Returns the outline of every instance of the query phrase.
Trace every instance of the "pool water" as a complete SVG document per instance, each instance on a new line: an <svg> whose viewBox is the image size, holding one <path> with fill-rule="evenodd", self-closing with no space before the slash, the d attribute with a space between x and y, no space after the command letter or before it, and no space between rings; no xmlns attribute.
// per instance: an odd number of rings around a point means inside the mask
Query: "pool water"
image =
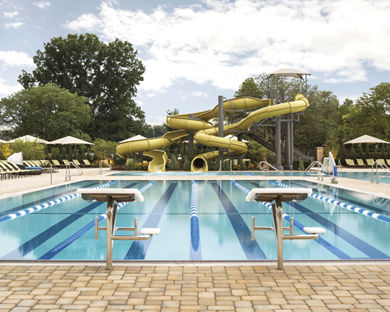
<svg viewBox="0 0 390 312"><path fill-rule="evenodd" d="M276 260L275 237L273 231L255 231L255 240L251 241L251 217L256 216L256 226L272 226L271 210L261 203L245 202L245 195L253 187L311 187L314 193L304 201L283 203L283 212L294 219L294 234L303 234L303 226L323 227L328 231L316 240L284 241L284 258L298 260L380 259L390 259L390 244L387 237L390 232L390 203L387 199L331 187L327 187L304 181L226 181L211 180L207 181L85 181L0 200L0 233L2 244L0 251L0 260L104 260L106 256L106 233L100 230L98 241L94 236L94 218L105 213L107 204L83 201L74 191L79 187L139 188L145 198L144 202L127 203L118 211L117 226L125 227L132 226L134 217L138 218L140 227L160 227L161 233L147 241L114 241L113 260ZM346 208L346 206L360 209L360 213ZM105 219L98 224L105 227ZM284 221L287 228L288 222Z"/></svg>
<svg viewBox="0 0 390 312"><path fill-rule="evenodd" d="M191 176L246 176L281 176L280 172L274 171L217 171L199 172L175 171L160 172L158 173L142 171L125 171L112 174L112 176L177 176L187 176L191 173ZM370 181L372 176L371 172L339 172L338 175L340 177L350 178L354 179ZM310 174L302 171L283 171L283 176L296 176L300 177L305 176L316 176L315 172ZM390 174L385 172L377 174L380 178L380 183L385 183L390 184Z"/></svg>

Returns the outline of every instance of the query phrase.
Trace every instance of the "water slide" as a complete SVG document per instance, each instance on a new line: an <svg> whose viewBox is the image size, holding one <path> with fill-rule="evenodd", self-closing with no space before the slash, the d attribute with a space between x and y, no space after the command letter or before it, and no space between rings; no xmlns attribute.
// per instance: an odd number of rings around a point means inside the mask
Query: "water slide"
<svg viewBox="0 0 390 312"><path fill-rule="evenodd" d="M171 115L167 117L166 123L172 128L178 130L165 133L162 137L126 142L117 145L117 154L122 157L126 157L134 153L141 152L152 160L149 164L148 171L153 172L165 171L165 167L167 159L166 153L160 150L165 147L178 142L188 137L190 131L195 133L193 138L199 143L209 146L226 149L226 155L241 155L246 153L247 148L245 143L237 140L218 137L218 127L214 127L209 121L213 118L217 117L219 108L217 104L213 109L191 114L187 114ZM306 98L301 94L297 94L292 102L288 102L275 105L271 105L271 100L258 99L249 97L228 100L223 103L225 112L228 111L247 110L253 108L259 108L240 121L233 124L224 126L224 135L235 134L248 129L252 124L264 119L305 110L309 104ZM208 171L207 160L218 156L218 151L213 151L195 156L191 164L191 171Z"/></svg>

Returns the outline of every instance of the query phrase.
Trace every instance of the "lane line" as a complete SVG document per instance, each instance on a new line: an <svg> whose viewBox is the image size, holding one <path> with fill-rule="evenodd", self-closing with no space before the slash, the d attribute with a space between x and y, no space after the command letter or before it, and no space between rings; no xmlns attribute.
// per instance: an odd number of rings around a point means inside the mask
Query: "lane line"
<svg viewBox="0 0 390 312"><path fill-rule="evenodd" d="M101 202L93 202L85 207L73 213L67 217L53 225L48 228L32 238L15 249L7 254L1 257L2 260L14 260L19 259L35 249L44 243L66 227L73 223L88 213L102 204ZM126 186L130 188L138 183L132 183Z"/></svg>
<svg viewBox="0 0 390 312"><path fill-rule="evenodd" d="M23 209L30 206L47 201L52 198L54 197L63 196L71 193L72 192L76 191L78 187L70 189L69 189L63 192L60 192L56 194L53 194L50 196L45 197L38 200L32 201L15 207L4 211L0 212L0 217ZM88 187L94 185L96 185L96 182L92 183L91 183L84 186L82 187Z"/></svg>
<svg viewBox="0 0 390 312"><path fill-rule="evenodd" d="M71 193L62 197L46 202L24 209L22 209L13 213L5 215L1 217L0 218L0 223L6 222L33 213L56 205L75 198L80 197L80 194L76 193ZM105 188L111 185L120 182L118 181L113 181L102 185L95 187L96 189Z"/></svg>
<svg viewBox="0 0 390 312"><path fill-rule="evenodd" d="M390 223L390 217L382 214L376 213L370 210L354 206L328 197L313 193L312 192L309 196L318 200L332 204L346 209L353 212L358 213L365 216L370 217L374 219L388 223ZM292 186L278 182L274 181L271 181L271 182L284 188L292 188Z"/></svg>
<svg viewBox="0 0 390 312"><path fill-rule="evenodd" d="M170 184L168 188L156 204L153 209L144 223L142 227L147 228L153 228L158 227L161 217L170 199L178 184L176 182ZM146 253L148 249L152 239L151 237L149 240L139 241L134 241L131 245L129 249L123 259L130 260L128 259L135 260L141 260L145 259ZM160 247L163 248L163 246Z"/></svg>
<svg viewBox="0 0 390 312"><path fill-rule="evenodd" d="M330 243L328 242L320 236L318 238L314 240L314 241L322 246L332 253L340 259L351 259L351 257ZM293 221L293 225L303 232L307 234L309 234L304 231L304 225L298 221L294 218ZM246 194L248 194L250 190L233 180L232 179L232 183ZM284 213L281 217L285 220L290 224L291 217L288 214ZM267 202L258 202L260 203L267 207L268 209L272 211L272 204ZM259 185L255 183L252 182L250 183L256 187L259 187Z"/></svg>
<svg viewBox="0 0 390 312"><path fill-rule="evenodd" d="M386 254L368 243L367 243L351 233L320 215L297 203L292 202L288 204L298 210L314 220L318 223L346 241L360 251L365 254L372 259L389 259L390 257ZM282 183L277 182L274 181L272 182L280 186ZM288 188L292 188L288 185L284 186Z"/></svg>
<svg viewBox="0 0 390 312"><path fill-rule="evenodd" d="M265 254L259 245L257 241L251 241L251 232L243 219L238 211L222 189L217 183L213 182L211 185L216 193L232 225L237 237L246 256L248 260L263 259L267 259Z"/></svg>
<svg viewBox="0 0 390 312"><path fill-rule="evenodd" d="M68 246L78 239L87 232L92 229L95 225L95 220L88 223L80 229L64 240L56 246L44 254L38 259L51 259ZM142 192L150 188L156 181L152 181L152 182L146 185L138 191ZM98 222L100 222L107 219L107 214L106 212L98 216ZM127 201L118 203L117 211L127 204ZM130 188L139 183L132 183L124 188ZM103 202L98 204L104 204Z"/></svg>

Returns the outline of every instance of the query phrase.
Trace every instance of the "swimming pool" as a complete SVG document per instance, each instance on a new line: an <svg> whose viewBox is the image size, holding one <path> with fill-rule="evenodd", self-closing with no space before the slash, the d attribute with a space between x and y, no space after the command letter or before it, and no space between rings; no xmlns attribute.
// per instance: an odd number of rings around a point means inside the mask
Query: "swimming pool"
<svg viewBox="0 0 390 312"><path fill-rule="evenodd" d="M154 172L138 171L124 171L112 174L112 176L179 176L188 176L189 174L192 176L208 176L212 177L219 176L269 176L296 176L298 177L307 176L305 177L317 175L314 173L309 174L305 172L301 171L283 171L283 175L276 171L217 171L199 172L177 171L171 171L155 173ZM371 177L371 172L339 172L338 175L340 177L350 178L354 179L370 181ZM380 183L385 183L390 184L390 174L385 172L377 174L381 177L380 179Z"/></svg>
<svg viewBox="0 0 390 312"><path fill-rule="evenodd" d="M294 234L302 234L303 226L318 226L326 229L327 233L314 240L284 241L284 259L299 260L380 259L389 259L390 249L388 238L390 231L390 205L387 199L303 181L220 181L216 180L200 181L178 181L83 181L0 200L0 235L2 239L0 260L104 260L106 256L106 234L101 230L98 240L94 240L94 218L105 213L106 209L105 203L83 201L74 191L79 187L137 188L142 191L146 201L126 204L118 212L117 226L132 226L134 217L138 217L140 227L160 227L161 233L148 241L114 241L113 260L276 260L276 248L274 234L270 231L257 231L253 242L250 231L251 217L255 216L257 225L272 226L271 210L260 203L245 202L246 192L254 187L313 187L313 193L306 201L285 203L282 208L288 217L294 217ZM103 220L99 226L105 226Z"/></svg>

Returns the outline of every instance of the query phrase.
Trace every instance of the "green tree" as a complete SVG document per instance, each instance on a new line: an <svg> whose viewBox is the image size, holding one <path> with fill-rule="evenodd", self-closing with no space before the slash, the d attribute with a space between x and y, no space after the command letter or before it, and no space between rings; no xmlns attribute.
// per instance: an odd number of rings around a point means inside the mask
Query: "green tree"
<svg viewBox="0 0 390 312"><path fill-rule="evenodd" d="M88 134L93 138L99 137L112 140L119 140L137 133L146 132L144 113L133 99L137 91L137 86L143 79L144 67L142 63L137 57L137 52L129 42L116 40L107 44L99 40L95 34L69 34L66 38L58 37L52 38L50 42L44 44L44 51L38 50L33 59L36 67L30 74L23 70L18 80L25 89L38 85L44 85L48 83L54 83L61 87L88 99L88 104L91 108L90 112L91 116L90 124L88 128Z"/></svg>
<svg viewBox="0 0 390 312"><path fill-rule="evenodd" d="M85 104L86 98L72 93L53 84L46 84L46 85L23 90L9 97L0 100L0 122L11 127L13 136L32 135L43 138L47 140L53 140L63 136L72 135L76 136L85 130L90 117L90 108Z"/></svg>
<svg viewBox="0 0 390 312"><path fill-rule="evenodd" d="M91 148L99 160L100 159L109 158L113 158L116 154L116 142L108 141L98 138L94 141L94 145Z"/></svg>
<svg viewBox="0 0 390 312"><path fill-rule="evenodd" d="M380 83L380 84L370 89L371 93L364 93L361 97L356 100L356 104L351 107L348 113L343 116L343 129L345 133L345 139L348 140L365 134L388 140L390 133L390 83Z"/></svg>
<svg viewBox="0 0 390 312"><path fill-rule="evenodd" d="M235 98L249 96L259 98L263 98L264 94L264 93L255 82L254 78L246 78L242 83L239 89L235 92Z"/></svg>

